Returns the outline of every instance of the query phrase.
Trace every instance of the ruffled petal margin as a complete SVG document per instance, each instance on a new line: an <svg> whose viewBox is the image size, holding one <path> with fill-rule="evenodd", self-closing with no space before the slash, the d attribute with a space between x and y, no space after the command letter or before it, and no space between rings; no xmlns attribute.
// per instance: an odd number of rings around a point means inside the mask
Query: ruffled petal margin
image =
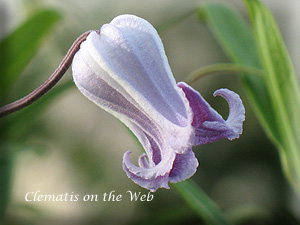
<svg viewBox="0 0 300 225"><path fill-rule="evenodd" d="M74 57L72 66L74 82L79 89L85 96L96 104L122 121L136 136L144 148L146 153L141 155L138 160L139 167L134 165L131 161L129 151L124 153L123 160L123 168L129 178L139 185L152 191L162 188L169 189L169 182L174 183L190 178L196 171L199 164L192 150L192 146L203 144L226 138L231 140L239 137L242 132L242 125L245 118L245 110L241 100L237 94L227 89L220 89L215 92L214 96L220 95L227 100L230 110L229 116L226 121L204 100L200 94L184 82L176 84L167 60L162 43L157 32L151 24L141 18L131 15L122 15L117 17L110 23L102 26L100 33L92 32L82 44L80 49Z"/></svg>
<svg viewBox="0 0 300 225"><path fill-rule="evenodd" d="M191 148L185 153L183 154L177 154L175 159L173 165L172 169L169 175L169 181L172 183L180 182L189 178L195 173L199 164L197 158L196 158L194 153Z"/></svg>
<svg viewBox="0 0 300 225"><path fill-rule="evenodd" d="M157 165L151 168L143 167L138 167L132 164L130 157L131 152L129 151L128 151L124 153L123 160L123 168L129 178L134 182L142 187L143 187L153 192L157 190L159 188L164 188L169 189L168 180L169 182L169 173L161 174L159 174L160 170L158 168L164 165ZM140 161L142 159L143 163L145 163L145 156L144 154L140 157ZM141 166L141 161L139 162L140 166Z"/></svg>
<svg viewBox="0 0 300 225"><path fill-rule="evenodd" d="M191 148L184 154L176 154L175 159L171 156L167 161L150 168L147 162L146 155L142 154L139 159L139 167L134 166L130 159L130 151L125 152L123 158L123 168L129 178L133 180L137 184L153 192L160 188L164 188L169 189L168 182L174 183L182 181L191 177L196 171L199 164L197 159L194 154ZM167 165L173 162L173 164L170 168L170 171L164 174L160 174L161 168L159 167L170 167Z"/></svg>
<svg viewBox="0 0 300 225"><path fill-rule="evenodd" d="M225 121L220 114L215 111L204 99L198 92L184 82L181 82L176 85L182 89L186 96L192 109L193 113L193 120L192 125L195 129L195 137L194 141L193 146L213 142L225 138L232 140L239 137L242 132L242 126L245 119L245 109L239 96L239 95L234 92L227 89L220 89L214 92L214 96L221 96L226 99L229 105L229 115L227 120Z"/></svg>

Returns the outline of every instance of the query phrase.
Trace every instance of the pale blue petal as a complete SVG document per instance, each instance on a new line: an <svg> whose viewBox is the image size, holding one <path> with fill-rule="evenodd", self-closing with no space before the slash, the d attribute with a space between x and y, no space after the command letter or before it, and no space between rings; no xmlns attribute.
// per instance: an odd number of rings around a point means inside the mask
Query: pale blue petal
<svg viewBox="0 0 300 225"><path fill-rule="evenodd" d="M177 154L174 161L172 169L169 176L169 181L172 183L174 183L185 180L186 179L191 177L196 171L199 164L197 158L196 158L192 149L189 149L186 153L182 154Z"/></svg>
<svg viewBox="0 0 300 225"><path fill-rule="evenodd" d="M204 100L200 94L185 83L176 84L167 60L162 43L156 31L150 23L138 17L130 15L117 16L110 24L104 24L99 33L93 31L82 44L80 49L75 55L72 66L74 82L82 93L93 102L122 121L136 136L144 148L146 153L139 157L137 166L132 163L130 157L130 152L125 152L123 158L123 167L128 177L141 186L152 191L162 188L169 188L168 182L178 182L193 176L198 166L198 161L191 149L192 145L204 144L224 138L233 139L238 137L242 132L242 125L245 118L245 110L238 95L226 89L220 89L214 93L223 97L229 102L230 114L226 121Z"/></svg>
<svg viewBox="0 0 300 225"><path fill-rule="evenodd" d="M128 15L119 17L101 28L100 34L92 32L76 54L73 61L73 75L75 83L81 92L88 98L99 106L115 116L128 126L137 137L147 153L139 158L139 167L132 164L128 154L124 154L123 166L128 176L136 182L141 181L141 186L154 190L159 187L169 187L165 183L172 169L176 155L186 153L191 148L194 137L194 129L191 124L192 118L192 113L187 100L181 89L177 88L166 58L162 44L155 29L146 21L137 17Z"/></svg>

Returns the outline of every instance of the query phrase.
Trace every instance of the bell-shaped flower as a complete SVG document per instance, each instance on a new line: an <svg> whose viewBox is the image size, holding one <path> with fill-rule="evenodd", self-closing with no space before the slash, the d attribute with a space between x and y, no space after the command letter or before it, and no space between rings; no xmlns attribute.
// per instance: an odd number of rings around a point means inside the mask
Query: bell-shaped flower
<svg viewBox="0 0 300 225"><path fill-rule="evenodd" d="M128 177L141 186L153 191L159 188L169 188L168 182L179 182L192 176L196 170L198 162L192 150L192 146L211 142L224 138L233 139L238 137L242 132L242 125L245 111L242 103L238 95L226 89L221 89L215 92L215 95L220 95L228 101L230 108L230 114L226 121L204 100L198 92L183 82L176 84L166 57L162 42L153 26L144 19L131 15L121 15L112 20L109 24L104 24L99 32L93 31L81 45L80 49L74 57L72 68L74 81L78 88L85 96L96 104L122 121L136 136L144 148L146 153L141 155L138 160L139 167L132 163L130 157L131 152L125 152L123 159L123 167Z"/></svg>

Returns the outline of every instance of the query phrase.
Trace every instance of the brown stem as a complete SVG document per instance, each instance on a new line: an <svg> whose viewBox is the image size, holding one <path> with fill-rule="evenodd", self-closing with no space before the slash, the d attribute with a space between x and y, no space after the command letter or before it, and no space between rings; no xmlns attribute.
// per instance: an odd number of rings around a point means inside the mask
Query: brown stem
<svg viewBox="0 0 300 225"><path fill-rule="evenodd" d="M78 37L74 42L61 62L58 67L50 77L41 85L29 94L26 96L16 101L6 105L0 108L0 118L10 114L19 110L31 104L37 100L50 90L62 77L71 65L72 63L73 58L75 54L79 49L82 42L86 40L87 36L91 33L91 31L87 31Z"/></svg>

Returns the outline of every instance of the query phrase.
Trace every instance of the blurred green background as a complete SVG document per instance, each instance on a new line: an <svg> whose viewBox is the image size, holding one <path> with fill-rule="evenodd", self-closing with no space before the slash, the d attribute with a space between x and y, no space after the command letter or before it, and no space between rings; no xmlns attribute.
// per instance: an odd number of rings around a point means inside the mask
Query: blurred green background
<svg viewBox="0 0 300 225"><path fill-rule="evenodd" d="M2 127L0 140L2 160L0 166L9 168L10 174L9 200L2 224L148 224L201 224L201 220L187 207L174 190L157 190L151 202L131 202L125 191L129 190L148 194L147 190L141 188L128 179L122 168L123 153L127 150L132 150L134 160L140 153L140 149L135 140L119 121L89 101L73 85L50 104L43 113L29 119L34 121L29 129L27 123L19 123L12 129ZM61 60L74 40L82 33L91 29L99 29L104 23L108 23L116 16L122 14L134 14L144 18L158 28L189 12L191 15L175 25L162 30L160 33L172 70L177 81L183 81L188 74L202 66L229 61L205 24L200 21L196 13L192 13L202 2L198 0L183 1L179 0L150 1L142 0L85 0L0 0L0 37L4 38L35 11L42 8L51 8L59 11L62 18L50 31L42 43L37 54L23 72L11 90L7 102L14 100L27 94L49 77ZM228 105L222 98L212 98L212 94L217 88L225 87L235 91L241 96L246 108L246 118L242 137L232 142L225 140L193 148L200 163L197 173L192 178L213 199L226 211L243 213L242 209L252 207L257 217L253 217L241 224L296 224L300 217L300 200L290 188L283 176L277 151L266 137L255 117L237 75L217 75L203 78L193 85L216 110L226 117L228 113ZM276 18L295 67L299 75L300 65L296 63L300 56L300 19L298 11L300 4L298 0L288 0L283 2L279 0L265 1ZM39 191L43 194L78 194L82 197L86 194L102 194L113 190L124 196L122 202L82 202L25 202L26 193ZM244 3L239 0L227 0L228 5L234 8L246 19L248 18ZM5 180L0 180L1 200L5 202L7 194L3 190ZM71 80L71 74L69 70L61 83Z"/></svg>

